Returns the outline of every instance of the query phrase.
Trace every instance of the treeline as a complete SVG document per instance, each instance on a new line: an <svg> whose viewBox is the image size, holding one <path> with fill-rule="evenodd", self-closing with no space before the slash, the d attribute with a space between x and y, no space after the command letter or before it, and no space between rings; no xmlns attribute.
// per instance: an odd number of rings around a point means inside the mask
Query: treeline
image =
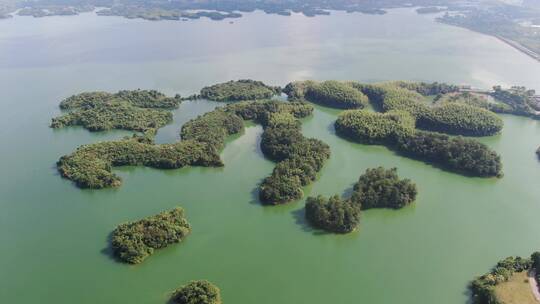
<svg viewBox="0 0 540 304"><path fill-rule="evenodd" d="M305 208L305 216L309 223L315 227L329 232L338 233L347 233L352 231L359 225L361 210L373 208L387 208L398 209L407 206L416 199L417 191L416 185L408 179L400 179L397 174L397 168L387 169L380 167L377 168L367 169L365 173L361 175L357 183L355 183L351 197L343 199L336 195L328 199L322 196L314 197L308 197Z"/></svg>
<svg viewBox="0 0 540 304"><path fill-rule="evenodd" d="M512 257L508 257L503 260L498 262L496 266L488 273L476 278L470 285L474 302L481 304L503 304L497 297L495 291L495 287L499 284L507 281L517 272L529 271L529 270L534 269L538 270L540 265L540 252L534 252L530 258Z"/></svg>
<svg viewBox="0 0 540 304"><path fill-rule="evenodd" d="M391 84L369 85L370 84L351 83L351 85L367 95L376 108L384 112L395 110L399 110L409 112L416 120L416 126L421 129L446 133L454 135L477 136L483 136L496 134L502 129L503 125L502 119L495 114L479 107L462 104L452 103L445 104L438 106L430 106L425 100L423 96L414 91Z"/></svg>
<svg viewBox="0 0 540 304"><path fill-rule="evenodd" d="M317 103L325 106L342 109L363 108L367 105L368 99L365 95L352 87L346 83L332 80L322 82L308 81L298 81L287 84L283 91L288 95L289 100L298 100L305 99L311 102Z"/></svg>
<svg viewBox="0 0 540 304"><path fill-rule="evenodd" d="M182 99L178 94L174 97L168 97L158 91L135 90L133 91L120 91L114 94L103 92L88 92L72 96L64 100L60 104L60 108L64 110L69 110L69 113L52 119L51 128L59 128L76 125L81 126L91 131L102 131L114 129L120 129L138 131L144 132L150 129L158 129L172 121L172 113L164 110L178 107Z"/></svg>
<svg viewBox="0 0 540 304"><path fill-rule="evenodd" d="M173 294L171 298L171 302L177 304L222 304L220 289L216 286L208 281L204 280L199 280L197 281L192 281L176 290Z"/></svg>
<svg viewBox="0 0 540 304"><path fill-rule="evenodd" d="M238 101L255 100L268 99L275 95L281 94L281 88L279 87L268 86L262 82L248 79L243 79L245 80L231 81L227 82L205 87L200 91L200 96L196 97L204 98L209 100L225 102L228 101Z"/></svg>
<svg viewBox="0 0 540 304"><path fill-rule="evenodd" d="M483 144L474 140L460 137L451 137L443 134L413 130L411 116L405 112L371 113L357 110L349 110L341 114L335 122L336 134L361 143L376 144L381 144L398 151L406 156L439 165L444 168L452 171L468 175L485 177L502 175L502 167L499 156Z"/></svg>
<svg viewBox="0 0 540 304"><path fill-rule="evenodd" d="M148 217L134 222L130 222L119 225L112 233L111 245L114 253L121 261L132 264L137 264L142 262L156 250L164 248L172 244L181 242L191 231L191 226L185 218L183 209L178 207L169 211L165 211L153 216Z"/></svg>

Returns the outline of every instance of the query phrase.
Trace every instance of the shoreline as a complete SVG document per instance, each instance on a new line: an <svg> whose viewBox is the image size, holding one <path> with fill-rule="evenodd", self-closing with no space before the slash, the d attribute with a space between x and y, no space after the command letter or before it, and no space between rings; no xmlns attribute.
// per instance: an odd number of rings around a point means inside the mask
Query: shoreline
<svg viewBox="0 0 540 304"><path fill-rule="evenodd" d="M491 35L494 37L510 46L524 54L538 61L540 61L540 54L537 53L517 42L510 39L508 39L498 35Z"/></svg>

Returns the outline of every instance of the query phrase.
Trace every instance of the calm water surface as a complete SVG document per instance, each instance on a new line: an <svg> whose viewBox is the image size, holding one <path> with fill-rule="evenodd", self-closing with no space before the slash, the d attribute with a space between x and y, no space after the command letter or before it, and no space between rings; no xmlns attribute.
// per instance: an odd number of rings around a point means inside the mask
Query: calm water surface
<svg viewBox="0 0 540 304"><path fill-rule="evenodd" d="M78 189L59 177L55 169L55 160L82 144L120 138L129 132L90 133L80 128L48 129L50 118L59 114L59 100L80 91L146 88L187 95L195 92L205 85L237 78L252 78L279 85L298 79L351 79L365 81L400 79L466 83L481 87L520 84L540 90L540 64L493 38L436 23L409 10L395 10L384 16L339 13L316 18L271 16L260 13L247 14L233 23L204 20L189 22L151 22L85 14L77 17L21 18L0 21L0 243L0 303L166 303L172 289L192 279L208 279L221 287L226 304L279 303L466 303L466 282L489 269L498 259L510 255L527 255L539 249L540 165L533 151L540 145L540 125L536 121L504 115L505 127L501 135L481 139L502 155L505 177L499 180L462 177L395 154L383 147L353 144L335 136L332 125L339 111L316 106L315 114L304 121L304 135L322 139L330 145L333 152L318 181L305 189L307 195L348 193L357 177L367 168L377 166L398 167L400 175L413 179L420 189L417 203L400 211L374 210L363 213L360 230L348 235L330 235L311 230L303 220L303 201L279 207L262 207L256 199L257 184L272 171L274 164L263 157L259 149L261 127L249 124L244 134L231 138L222 154L226 167L171 170L125 167L115 171L125 179L122 188L95 191ZM106 238L118 223L151 215L177 205L184 206L194 231L182 244L161 250L137 267L120 264L111 259ZM216 102L185 102L175 113L175 122L159 131L158 142L174 142L182 123L215 107Z"/></svg>

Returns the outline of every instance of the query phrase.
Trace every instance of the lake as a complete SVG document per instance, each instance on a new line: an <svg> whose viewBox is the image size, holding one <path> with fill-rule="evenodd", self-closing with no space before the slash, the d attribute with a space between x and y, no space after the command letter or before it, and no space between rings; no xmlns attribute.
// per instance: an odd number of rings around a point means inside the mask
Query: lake
<svg viewBox="0 0 540 304"><path fill-rule="evenodd" d="M441 81L487 88L493 85L523 85L540 90L540 63L492 37L434 22L430 16L419 16L411 9L396 9L383 16L334 12L329 16L310 18L295 14L288 17L249 12L232 24L204 19L189 22L132 20L116 17L99 17L89 13L78 16L41 18L19 17L0 21L0 169L0 303L166 303L172 291L189 280L208 279L220 287L225 303L243 304L354 303L467 303L467 282L490 269L499 259L511 255L527 256L540 248L540 186L540 164L534 152L540 144L540 124L534 120L504 115L505 128L500 135L480 139L501 154L505 176L501 179L466 178L395 154L384 147L354 144L336 136L332 127L339 111L317 106L313 116L303 120L303 134L323 140L331 147L332 155L315 183L305 188L305 195L346 194L365 169L377 166L397 167L400 175L416 181L419 191L417 202L401 210L371 210L363 213L359 230L347 235L326 234L312 229L304 222L303 201L276 207L262 207L257 200L257 185L271 172L275 164L263 157L259 145L262 127L250 123L243 134L229 139L223 152L224 168L186 168L172 171L129 166L115 170L125 181L119 189L81 190L59 176L54 165L59 157L86 143L116 139L131 133L122 131L91 133L81 128L49 129L50 118L60 114L57 103L72 94L91 90L156 89L171 94L193 95L203 86L232 79L253 78L276 86L303 79L333 79L367 81L398 80ZM130 266L112 260L107 238L116 225L158 213L178 205L184 207L194 231L183 243L157 252L140 265ZM219 105L213 101L184 102L174 113L174 122L160 130L156 140L161 143L178 141L181 124Z"/></svg>

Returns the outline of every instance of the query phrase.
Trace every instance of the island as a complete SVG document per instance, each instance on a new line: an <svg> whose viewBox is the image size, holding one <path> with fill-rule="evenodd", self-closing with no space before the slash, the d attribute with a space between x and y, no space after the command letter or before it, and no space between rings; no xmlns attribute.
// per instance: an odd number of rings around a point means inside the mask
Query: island
<svg viewBox="0 0 540 304"><path fill-rule="evenodd" d="M171 303L178 304L222 304L220 289L216 286L208 281L204 280L199 280L197 281L192 281L176 290L173 294L171 298Z"/></svg>
<svg viewBox="0 0 540 304"><path fill-rule="evenodd" d="M365 144L377 144L384 145L406 156L439 166L448 170L466 175L483 177L502 176L502 165L499 156L485 145L475 140L461 137L451 137L447 135L433 132L419 131L414 128L414 118L406 111L390 111L386 113L373 113L361 110L348 110L341 114L335 122L336 134L345 138Z"/></svg>
<svg viewBox="0 0 540 304"><path fill-rule="evenodd" d="M268 86L262 82L249 79L244 79L242 80L225 82L205 87L200 91L200 95L195 97L208 99L209 100L225 102L240 101L264 99L269 99L274 96L281 94L281 88L279 87Z"/></svg>
<svg viewBox="0 0 540 304"><path fill-rule="evenodd" d="M397 168L386 169L382 167L368 169L360 176L358 181L354 186L352 195L348 198L341 198L335 195L328 199L322 196L314 197L307 197L305 208L305 216L307 221L316 228L322 229L328 232L337 233L349 233L356 229L359 223L361 210L376 208L383 208L400 209L410 204L416 199L417 191L416 185L408 179L400 179L397 173Z"/></svg>
<svg viewBox="0 0 540 304"><path fill-rule="evenodd" d="M283 91L288 96L289 100L300 100L305 99L309 101L330 107L342 109L363 108L368 104L368 98L361 92L355 89L351 86L345 83L332 80L322 82L308 81L298 81L287 84Z"/></svg>
<svg viewBox="0 0 540 304"><path fill-rule="evenodd" d="M114 254L117 258L124 262L132 264L138 264L144 261L148 257L153 254L154 250L168 247L169 245L181 242L191 231L191 226L185 218L183 209L178 207L169 211L165 211L153 216L148 217L134 222L130 222L119 225L112 233L111 244Z"/></svg>
<svg viewBox="0 0 540 304"><path fill-rule="evenodd" d="M539 292L537 283L540 278L538 270L540 266L540 252L534 252L530 258L514 257L508 257L498 262L496 266L489 272L475 279L470 285L473 301L480 304L495 304L510 303L531 304L538 303L538 298Z"/></svg>
<svg viewBox="0 0 540 304"><path fill-rule="evenodd" d="M68 113L52 119L51 128L60 128L68 126L81 126L91 131L104 131L114 129L120 129L144 132L153 129L158 129L172 121L172 113L166 110L177 108L181 101L180 94L173 97L168 97L161 93L154 90L135 90L131 91L123 91L113 94L105 92L88 92L75 95L64 100L59 104L62 110L69 111Z"/></svg>

